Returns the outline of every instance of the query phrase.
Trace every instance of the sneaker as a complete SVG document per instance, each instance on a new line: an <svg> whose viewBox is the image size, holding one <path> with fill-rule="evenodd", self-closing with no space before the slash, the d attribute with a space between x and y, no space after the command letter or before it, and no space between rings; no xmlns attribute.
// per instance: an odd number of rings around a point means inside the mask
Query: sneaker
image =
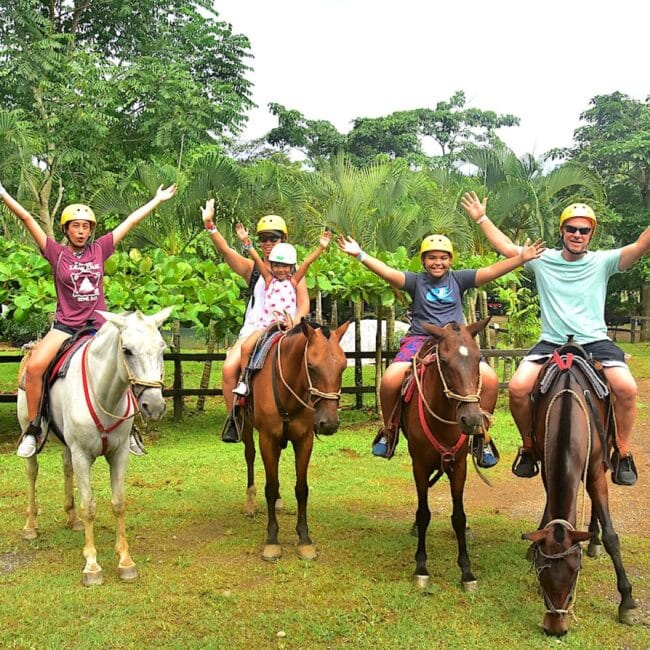
<svg viewBox="0 0 650 650"><path fill-rule="evenodd" d="M228 416L221 434L221 438L223 442L230 443L235 443L240 442L240 436L232 413L228 415Z"/></svg>
<svg viewBox="0 0 650 650"><path fill-rule="evenodd" d="M483 445L482 453L480 459L477 459L477 463L480 467L485 468L489 468L493 467L498 463L499 459L498 453L491 440L488 443Z"/></svg>
<svg viewBox="0 0 650 650"><path fill-rule="evenodd" d="M618 485L631 486L635 484L638 478L636 467L631 453L624 457L620 457L618 450L615 450L612 455L612 463L613 467L612 476L612 482Z"/></svg>
<svg viewBox="0 0 650 650"><path fill-rule="evenodd" d="M35 455L37 450L37 441L36 436L31 433L25 433L22 438L17 450L17 456L23 458L29 458Z"/></svg>
<svg viewBox="0 0 650 650"><path fill-rule="evenodd" d="M534 458L531 450L526 448L521 447L516 458L515 459L512 466L512 471L515 476L523 478L531 478L537 475L539 471L538 464Z"/></svg>
<svg viewBox="0 0 650 650"><path fill-rule="evenodd" d="M375 456L382 457L386 458L388 453L388 440L386 436L382 436L378 441L373 444L372 449L372 454Z"/></svg>
<svg viewBox="0 0 650 650"><path fill-rule="evenodd" d="M249 391L249 387L248 386L244 381L240 381L238 385L234 388L232 392L237 395L244 396L248 395Z"/></svg>
<svg viewBox="0 0 650 650"><path fill-rule="evenodd" d="M129 437L129 452L136 456L143 456L147 454L147 452L142 442L134 432L132 432Z"/></svg>

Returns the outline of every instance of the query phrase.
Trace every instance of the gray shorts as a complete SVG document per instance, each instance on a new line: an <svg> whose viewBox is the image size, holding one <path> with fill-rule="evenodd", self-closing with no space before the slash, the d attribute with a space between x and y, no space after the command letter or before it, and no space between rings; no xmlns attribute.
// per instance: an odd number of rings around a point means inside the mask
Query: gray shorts
<svg viewBox="0 0 650 650"><path fill-rule="evenodd" d="M609 339L606 339L580 345L591 359L601 362L603 367L627 367L625 359L625 353ZM523 360L541 364L546 362L557 348L561 347L561 345L542 340L534 346Z"/></svg>

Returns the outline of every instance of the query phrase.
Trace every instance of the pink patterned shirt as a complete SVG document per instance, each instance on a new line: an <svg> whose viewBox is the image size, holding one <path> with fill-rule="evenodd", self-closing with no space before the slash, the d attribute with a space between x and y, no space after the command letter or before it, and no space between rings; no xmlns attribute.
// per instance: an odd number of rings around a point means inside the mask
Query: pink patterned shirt
<svg viewBox="0 0 650 650"><path fill-rule="evenodd" d="M281 316L286 311L292 317L297 313L297 300L296 289L292 284L290 279L280 281L273 277L270 284L265 291L264 307L260 316L258 323L258 328L265 328L277 321L272 312L276 312Z"/></svg>

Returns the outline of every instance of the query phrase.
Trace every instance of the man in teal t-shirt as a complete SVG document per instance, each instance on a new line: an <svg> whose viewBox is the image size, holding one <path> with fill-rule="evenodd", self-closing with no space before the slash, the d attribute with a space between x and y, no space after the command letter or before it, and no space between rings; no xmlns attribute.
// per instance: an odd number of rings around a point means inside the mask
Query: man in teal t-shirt
<svg viewBox="0 0 650 650"><path fill-rule="evenodd" d="M560 218L560 234L562 245L561 250L548 250L538 259L526 264L534 272L539 294L542 323L542 337L521 363L509 384L509 401L512 414L522 437L523 445L513 467L514 474L521 477L534 477L539 471L532 449L532 408L530 397L543 363L570 335L595 359L601 362L616 403L617 444L612 459L614 469L611 480L620 485L633 485L638 478L629 444L636 414L637 385L625 361L624 352L608 338L604 310L608 279L614 274L625 271L650 250L650 227L645 229L634 243L619 249L593 252L587 249L598 222L593 210L586 204L572 204L564 210ZM463 195L461 205L480 226L487 239L499 253L508 257L518 254L520 249L490 221L485 213L486 199L480 201L475 192Z"/></svg>

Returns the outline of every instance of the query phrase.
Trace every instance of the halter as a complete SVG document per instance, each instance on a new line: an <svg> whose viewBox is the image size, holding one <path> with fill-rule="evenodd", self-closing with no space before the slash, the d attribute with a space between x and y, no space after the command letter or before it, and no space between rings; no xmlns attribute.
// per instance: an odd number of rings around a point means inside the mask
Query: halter
<svg viewBox="0 0 650 650"><path fill-rule="evenodd" d="M147 387L155 387L162 388L164 384L164 371L161 380L146 380L140 379L131 372L123 352L122 338L120 334L119 343L120 357L125 368L129 385L127 392L127 407L124 415L120 416L107 411L101 404L95 391L89 380L87 354L92 341L88 342L83 348L81 368L82 372L82 381L86 403L91 416L98 430L102 435L102 454L105 454L108 448L108 434L125 421L135 416L140 411L135 404ZM115 419L114 423L107 427L102 424L93 405L93 399L100 411L111 418ZM141 386L142 390L136 394L133 386ZM134 412L130 413L132 407Z"/></svg>
<svg viewBox="0 0 650 650"><path fill-rule="evenodd" d="M581 567L579 566L572 584L561 608L556 608L540 582L540 587L547 607L546 614L566 615L571 611L571 607L575 604L575 599L572 601L576 588ZM536 567L536 572L538 576L544 570L550 568L550 561L561 560L572 554L577 553L581 556L582 549L580 543L578 542L558 554L547 554L543 552L538 544L533 545L536 554L549 561L543 565ZM575 530L574 526L566 520L562 519L554 519L547 523L544 528L546 530L556 524L563 526L566 530L571 531Z"/></svg>
<svg viewBox="0 0 650 650"><path fill-rule="evenodd" d="M340 400L341 395L341 391L333 392L322 392L313 385L309 371L307 357L309 341L307 340L305 346L303 356L303 363L308 385L308 391L312 399L310 401L315 403L320 399ZM281 352L281 345L286 335L285 333L278 342L277 347L277 367L280 378L283 384L291 394L295 397L297 401L305 407L313 411L315 410L314 406L305 402L291 387L285 380L282 369ZM319 399L313 400L314 395Z"/></svg>

